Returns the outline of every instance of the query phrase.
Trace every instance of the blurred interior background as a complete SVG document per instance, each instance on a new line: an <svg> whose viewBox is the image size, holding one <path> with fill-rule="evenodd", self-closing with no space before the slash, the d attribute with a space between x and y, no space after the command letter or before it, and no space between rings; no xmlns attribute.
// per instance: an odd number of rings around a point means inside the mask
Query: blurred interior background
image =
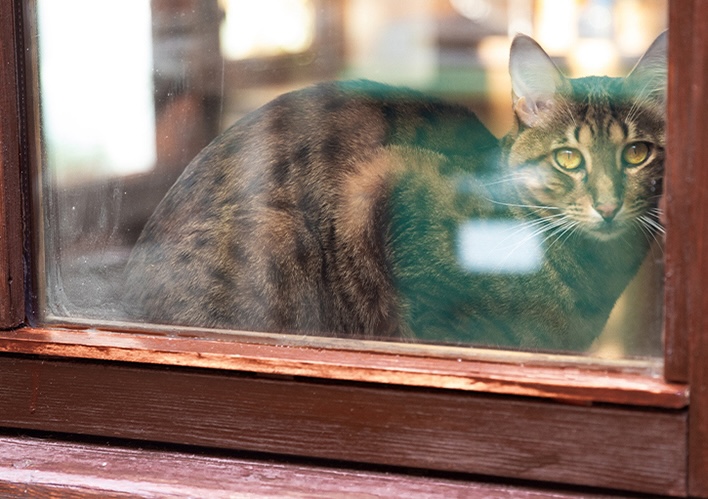
<svg viewBox="0 0 708 499"><path fill-rule="evenodd" d="M416 88L471 107L498 137L512 125L511 90L507 69L509 45L516 32L534 36L567 75L625 75L667 23L667 0L124 0L117 2L90 0L36 0L43 173L42 210L47 294L41 302L46 319L87 318L110 320L119 317L113 304L115 284L132 245L158 202L187 164L211 139L245 114L282 93L322 80L364 78ZM652 355L660 353L661 305L661 253L654 252L628 303L609 326L604 355Z"/></svg>

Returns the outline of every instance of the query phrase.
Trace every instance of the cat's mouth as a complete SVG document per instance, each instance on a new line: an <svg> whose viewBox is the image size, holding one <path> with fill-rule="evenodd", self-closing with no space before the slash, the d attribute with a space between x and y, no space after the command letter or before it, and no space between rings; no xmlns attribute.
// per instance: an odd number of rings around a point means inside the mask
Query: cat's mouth
<svg viewBox="0 0 708 499"><path fill-rule="evenodd" d="M581 224L581 226L587 234L603 241L608 241L620 236L626 231L628 224L622 222L615 219L608 221L604 220L600 221L594 221L590 223Z"/></svg>
<svg viewBox="0 0 708 499"><path fill-rule="evenodd" d="M608 203L596 207L592 205L586 205L584 209L572 211L567 213L570 217L575 219L580 230L587 235L601 241L608 241L616 238L622 235L631 224L629 222L630 219L629 214L624 206L612 205Z"/></svg>
<svg viewBox="0 0 708 499"><path fill-rule="evenodd" d="M597 238L601 240L610 240L621 235L624 231L624 227L616 223L611 222L609 223L604 223L597 227L592 230L592 234Z"/></svg>

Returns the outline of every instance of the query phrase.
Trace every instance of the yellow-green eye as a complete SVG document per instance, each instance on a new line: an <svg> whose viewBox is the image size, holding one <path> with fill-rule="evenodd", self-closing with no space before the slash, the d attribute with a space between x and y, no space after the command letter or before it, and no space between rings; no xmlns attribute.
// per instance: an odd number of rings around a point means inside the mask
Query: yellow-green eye
<svg viewBox="0 0 708 499"><path fill-rule="evenodd" d="M649 156L650 150L648 145L643 142L635 142L629 144L623 149L622 156L622 160L629 166L637 166L645 162Z"/></svg>
<svg viewBox="0 0 708 499"><path fill-rule="evenodd" d="M582 166L583 162L583 156L577 149L569 148L562 148L554 151L554 161L562 168L568 170L574 170Z"/></svg>

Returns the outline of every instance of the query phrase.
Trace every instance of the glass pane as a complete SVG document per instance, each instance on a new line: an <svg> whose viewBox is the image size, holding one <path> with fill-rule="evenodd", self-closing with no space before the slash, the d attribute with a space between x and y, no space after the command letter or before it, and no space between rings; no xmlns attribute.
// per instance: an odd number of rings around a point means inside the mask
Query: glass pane
<svg viewBox="0 0 708 499"><path fill-rule="evenodd" d="M154 1L36 0L42 147L41 246L43 262L40 322L151 324L296 335L577 353L616 357L661 356L662 260L661 206L666 72L666 0L208 0Z"/></svg>

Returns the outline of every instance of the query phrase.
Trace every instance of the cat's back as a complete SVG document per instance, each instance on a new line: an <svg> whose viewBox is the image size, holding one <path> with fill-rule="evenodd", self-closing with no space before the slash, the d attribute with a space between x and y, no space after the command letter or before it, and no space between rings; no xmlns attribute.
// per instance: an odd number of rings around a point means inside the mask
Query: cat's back
<svg viewBox="0 0 708 499"><path fill-rule="evenodd" d="M337 196L336 189L343 178L354 173L382 146L401 145L435 151L447 156L478 156L497 147L497 140L469 109L434 98L422 93L369 81L326 82L282 95L239 120L200 152L188 166L151 218L145 232L174 231L172 225L192 222L201 217L208 217L225 205L236 206L246 201L255 206L263 194L276 203L280 201L278 194L295 190L321 198L330 195ZM308 211L312 206L299 206Z"/></svg>
<svg viewBox="0 0 708 499"><path fill-rule="evenodd" d="M371 82L327 82L282 96L248 115L218 137L194 159L154 212L134 249L127 271L127 305L138 319L169 323L269 330L297 329L342 334L361 334L375 328L378 335L398 335L396 298L388 268L385 236L387 183L393 171L405 168L405 161L380 154L383 148L399 146L440 155L468 156L496 147L496 140L470 111L417 93Z"/></svg>

